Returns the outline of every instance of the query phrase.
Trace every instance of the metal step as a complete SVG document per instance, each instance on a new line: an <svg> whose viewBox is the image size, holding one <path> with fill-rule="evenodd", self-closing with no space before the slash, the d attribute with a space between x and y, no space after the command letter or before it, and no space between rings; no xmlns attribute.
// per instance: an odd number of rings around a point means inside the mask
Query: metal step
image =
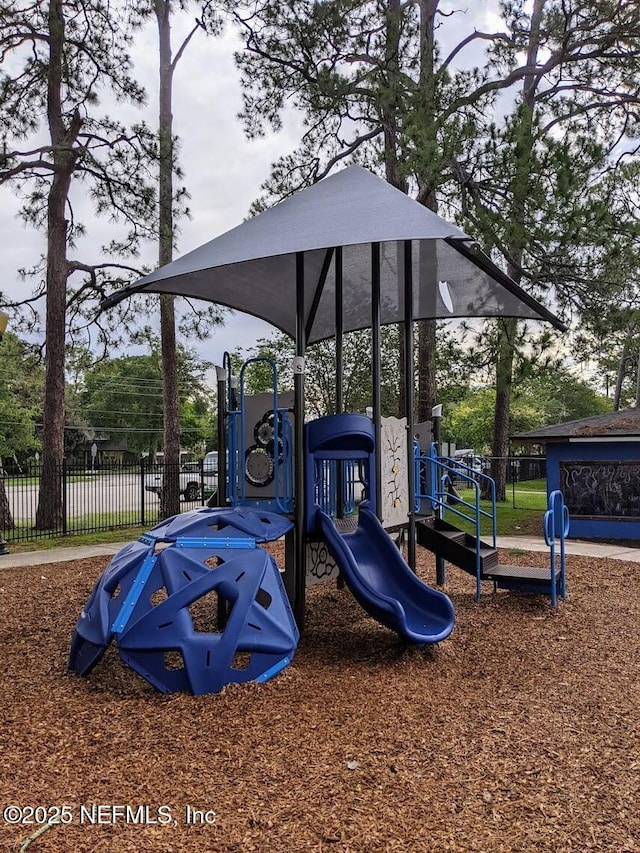
<svg viewBox="0 0 640 853"><path fill-rule="evenodd" d="M551 581L551 572L549 567L540 568L536 567L512 566L498 565L486 572L486 579L490 580L499 579L506 579L521 580L529 582L536 582L549 584ZM555 574L556 581L560 576L560 569L556 567Z"/></svg>
<svg viewBox="0 0 640 853"><path fill-rule="evenodd" d="M358 526L358 515L353 515L345 518L339 519L338 518L334 519L334 524L341 534L346 534L354 532Z"/></svg>
<svg viewBox="0 0 640 853"><path fill-rule="evenodd" d="M417 543L472 575L476 576L476 539L473 535L466 533L448 522L433 517L419 520L416 525ZM486 572L494 569L498 564L498 551L480 539L479 544L481 577L485 577Z"/></svg>
<svg viewBox="0 0 640 853"><path fill-rule="evenodd" d="M560 593L561 573L560 568L555 568L554 577L552 581L550 567L540 568L536 567L506 566L502 565L490 570L486 576L486 580L493 581L496 588L536 594L551 595L554 585L558 594Z"/></svg>

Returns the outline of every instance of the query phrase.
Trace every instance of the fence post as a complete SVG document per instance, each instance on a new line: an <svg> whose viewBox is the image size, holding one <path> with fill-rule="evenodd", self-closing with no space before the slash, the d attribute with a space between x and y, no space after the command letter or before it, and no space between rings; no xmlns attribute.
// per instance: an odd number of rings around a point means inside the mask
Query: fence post
<svg viewBox="0 0 640 853"><path fill-rule="evenodd" d="M141 507L140 518L140 523L142 527L146 524L145 518L145 469L144 458L139 459L140 477L140 503Z"/></svg>
<svg viewBox="0 0 640 853"><path fill-rule="evenodd" d="M63 535L67 535L68 529L67 515L68 509L68 499L67 490L68 486L67 467L67 460L63 456L61 474L62 472L62 531Z"/></svg>

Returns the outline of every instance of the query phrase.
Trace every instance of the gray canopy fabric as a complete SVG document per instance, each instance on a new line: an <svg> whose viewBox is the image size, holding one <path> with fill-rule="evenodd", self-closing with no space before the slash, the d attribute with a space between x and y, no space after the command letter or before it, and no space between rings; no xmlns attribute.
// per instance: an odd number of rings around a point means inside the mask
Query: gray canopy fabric
<svg viewBox="0 0 640 853"><path fill-rule="evenodd" d="M296 255L304 252L305 324L309 344L335 334L335 278L329 271L335 247L342 247L344 332L367 327L371 324L371 243L381 243L381 323L401 322L404 314L403 241L412 240L414 319L505 316L545 320L562 329L562 322L523 291L478 250L471 238L386 182L361 167L353 165L322 180L114 294L105 302L105 307L136 293L167 293L210 301L262 318L295 338L296 330Z"/></svg>

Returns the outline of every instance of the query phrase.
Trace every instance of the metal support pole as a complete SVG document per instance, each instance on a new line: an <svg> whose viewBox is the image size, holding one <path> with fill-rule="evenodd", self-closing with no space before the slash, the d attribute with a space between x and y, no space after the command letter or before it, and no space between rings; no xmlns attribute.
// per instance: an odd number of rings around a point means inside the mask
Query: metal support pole
<svg viewBox="0 0 640 853"><path fill-rule="evenodd" d="M436 448L436 453L438 457L441 455L441 438L440 434L442 406L437 404L432 410L432 428L433 438ZM446 582L446 563L443 557L436 555L436 583L440 586L444 586ZM436 510L436 517L440 518L442 514L442 510L439 505ZM432 484L432 492L437 491L438 483Z"/></svg>
<svg viewBox="0 0 640 853"><path fill-rule="evenodd" d="M305 549L305 484L304 467L305 457L304 434L305 398L304 377L304 360L306 349L305 310L305 283L304 252L297 252L296 257L296 356L294 367L294 404L295 418L294 467L295 495L295 574L293 610L300 634L304 633L305 613L306 558Z"/></svg>
<svg viewBox="0 0 640 853"><path fill-rule="evenodd" d="M225 507L227 503L227 456L226 423L227 392L226 371L224 367L216 366L217 384L217 406L218 458L217 488L216 501L217 507ZM217 623L219 630L223 630L226 626L230 615L230 609L225 598L218 596Z"/></svg>
<svg viewBox="0 0 640 853"><path fill-rule="evenodd" d="M224 367L216 366L217 382L217 420L218 442L218 463L217 486L217 506L224 507L227 505L227 452L226 429L226 403L227 399L226 372Z"/></svg>
<svg viewBox="0 0 640 853"><path fill-rule="evenodd" d="M405 350L404 373L407 434L408 492L409 496L407 561L410 568L415 572L416 562L415 474L414 455L414 346L413 331L413 288L412 241L407 239L404 243L404 330Z"/></svg>
<svg viewBox="0 0 640 853"><path fill-rule="evenodd" d="M381 277L381 248L380 243L371 243L371 268L372 280L371 303L372 353L372 380L373 384L372 395L374 430L376 464L375 507L377 516L380 520L382 513L382 479L380 475L381 467L381 354L380 331L381 305L380 293Z"/></svg>
<svg viewBox="0 0 640 853"><path fill-rule="evenodd" d="M335 384L336 390L335 413L340 415L344 410L344 354L343 350L344 338L342 247L337 247L335 253L335 324L336 328L335 343ZM344 463L338 459L336 466L336 514L338 519L344 518Z"/></svg>
<svg viewBox="0 0 640 853"><path fill-rule="evenodd" d="M336 404L335 409L336 413L342 413L344 409L344 355L343 351L344 335L343 302L343 269L342 262L343 258L342 247L337 247L335 253L335 316L336 334L335 339L336 361Z"/></svg>

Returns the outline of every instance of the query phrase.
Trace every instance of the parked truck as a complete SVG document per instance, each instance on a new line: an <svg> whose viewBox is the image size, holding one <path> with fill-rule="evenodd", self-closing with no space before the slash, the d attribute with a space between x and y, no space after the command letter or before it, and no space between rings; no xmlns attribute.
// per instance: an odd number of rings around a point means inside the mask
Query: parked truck
<svg viewBox="0 0 640 853"><path fill-rule="evenodd" d="M188 502L194 502L200 500L208 500L217 492L218 484L218 455L216 450L206 454L203 460L194 462L185 463L181 466L179 474L179 487L180 495ZM164 486L165 472L161 467L156 471L148 473L145 477L145 489L160 496Z"/></svg>

